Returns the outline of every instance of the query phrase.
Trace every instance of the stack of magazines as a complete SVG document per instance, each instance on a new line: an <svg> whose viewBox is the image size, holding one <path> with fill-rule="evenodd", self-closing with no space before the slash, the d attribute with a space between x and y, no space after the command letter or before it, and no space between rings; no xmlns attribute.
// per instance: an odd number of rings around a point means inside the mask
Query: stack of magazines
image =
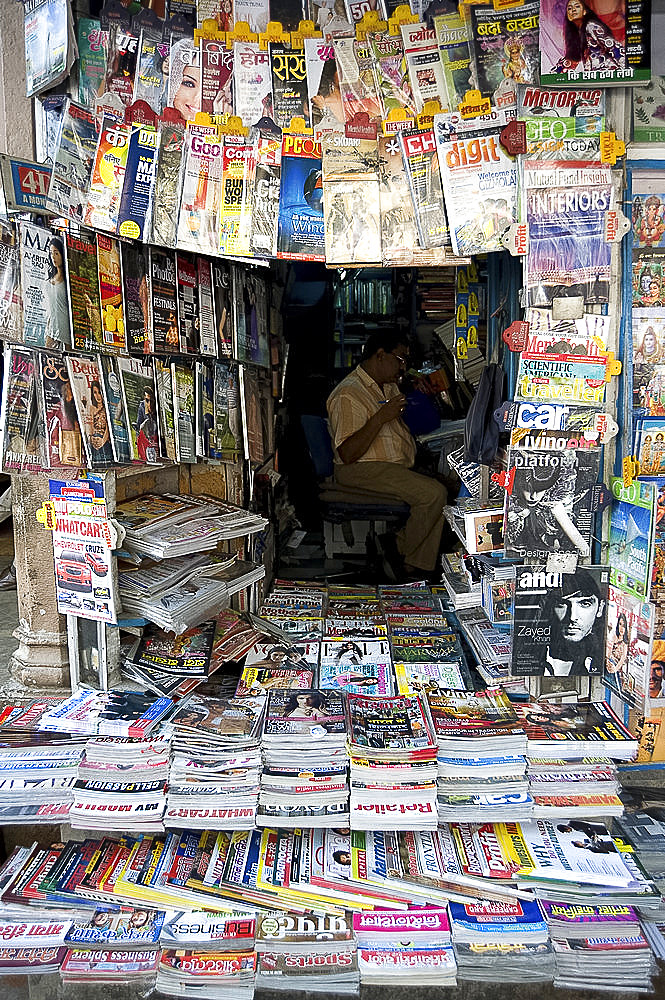
<svg viewBox="0 0 665 1000"><path fill-rule="evenodd" d="M256 950L258 959L256 985L260 988L291 993L310 991L317 993L350 995L358 993L359 980L356 944L349 916L320 913L316 915L299 916L295 914L275 912L257 917Z"/></svg>
<svg viewBox="0 0 665 1000"><path fill-rule="evenodd" d="M547 923L538 901L516 900L509 903L482 901L466 904L451 902L449 906L453 939L460 979L488 982L538 982L552 980L554 970Z"/></svg>
<svg viewBox="0 0 665 1000"><path fill-rule="evenodd" d="M526 738L514 710L505 693L498 688L479 692L457 691L451 690L429 695L429 705L438 742L438 809L440 821L498 822L504 820L526 818L531 815L532 807L526 775Z"/></svg>
<svg viewBox="0 0 665 1000"><path fill-rule="evenodd" d="M256 973L256 956L253 950L229 952L166 949L161 953L155 989L166 995L180 997L194 997L203 996L208 1000L252 1000Z"/></svg>
<svg viewBox="0 0 665 1000"><path fill-rule="evenodd" d="M325 609L325 590L315 587L290 586L281 580L259 610L259 617L272 625L276 632L276 637L299 642L319 642L322 637L323 618Z"/></svg>
<svg viewBox="0 0 665 1000"><path fill-rule="evenodd" d="M84 757L79 766L69 823L75 828L106 830L128 829L145 832L163 830L163 816L166 803L165 794L169 771L169 744L167 739L144 740L101 737L88 741Z"/></svg>
<svg viewBox="0 0 665 1000"><path fill-rule="evenodd" d="M555 986L578 989L651 992L651 976L657 971L649 943L643 932L637 911L632 906L610 905L584 906L543 901L542 906L548 921L556 963Z"/></svg>
<svg viewBox="0 0 665 1000"><path fill-rule="evenodd" d="M229 912L187 911L180 910L168 914L161 928L160 941L161 946L166 949L182 949L208 953L248 952L254 948L255 920L246 914Z"/></svg>
<svg viewBox="0 0 665 1000"><path fill-rule="evenodd" d="M405 913L392 912L354 913L353 924L358 946L358 959L361 981L365 985L437 986L456 986L456 963L451 941L450 926L446 909L422 909L411 909Z"/></svg>
<svg viewBox="0 0 665 1000"><path fill-rule="evenodd" d="M65 941L66 935L73 922L71 918L61 917L56 913L43 915L37 923L32 918L32 914L15 910L11 907L3 907L0 911L0 924L2 928L2 945L0 949L0 976L17 974L24 975L46 974L57 972L67 952Z"/></svg>
<svg viewBox="0 0 665 1000"><path fill-rule="evenodd" d="M124 986L137 985L144 988L152 986L158 966L161 952L159 948L135 950L108 948L69 948L61 965L60 974L64 983L86 983L90 984L105 983Z"/></svg>
<svg viewBox="0 0 665 1000"><path fill-rule="evenodd" d="M41 717L38 728L43 731L85 735L106 735L124 737L144 738L173 707L171 699L136 691L113 690L105 692L93 692L82 688L70 697L52 708Z"/></svg>
<svg viewBox="0 0 665 1000"><path fill-rule="evenodd" d="M568 745L563 742L561 758L546 758L528 757L529 788L534 802L534 817L555 819L576 816L593 816L600 817L619 816L623 811L623 805L618 794L620 789L615 764L609 757L601 756L570 760L565 755Z"/></svg>
<svg viewBox="0 0 665 1000"><path fill-rule="evenodd" d="M196 829L247 829L255 824L261 762L259 741L266 698L224 699L195 695L178 711L173 720L173 752L165 824L169 827Z"/></svg>
<svg viewBox="0 0 665 1000"><path fill-rule="evenodd" d="M265 693L272 688L310 689L316 686L318 670L319 643L301 643L279 642L273 639L269 642L264 641L256 643L247 654L244 667L236 691L236 696L241 697Z"/></svg>
<svg viewBox="0 0 665 1000"><path fill-rule="evenodd" d="M357 830L384 829L400 829L421 830L435 829L437 824L436 789L433 768L436 761L437 745L427 700L416 695L385 698L375 696L349 695L347 699L351 788L351 826Z"/></svg>
<svg viewBox="0 0 665 1000"><path fill-rule="evenodd" d="M83 752L84 742L74 741L63 743L59 741L52 745L38 741L40 734L25 732L22 746L0 746L0 824L25 823L58 823L67 821L79 764ZM24 745L34 740L38 745Z"/></svg>
<svg viewBox="0 0 665 1000"><path fill-rule="evenodd" d="M343 695L338 691L322 689L273 690L269 692L263 731L263 769L257 823L262 826L307 827L328 827L343 826L349 823L349 803L348 767L345 749L346 728Z"/></svg>
<svg viewBox="0 0 665 1000"><path fill-rule="evenodd" d="M66 934L66 943L73 949L84 949L98 952L107 949L115 949L137 953L145 950L152 951L159 945L161 930L165 916L164 912L146 908L131 908L117 912L101 909L94 911L91 916L74 919Z"/></svg>

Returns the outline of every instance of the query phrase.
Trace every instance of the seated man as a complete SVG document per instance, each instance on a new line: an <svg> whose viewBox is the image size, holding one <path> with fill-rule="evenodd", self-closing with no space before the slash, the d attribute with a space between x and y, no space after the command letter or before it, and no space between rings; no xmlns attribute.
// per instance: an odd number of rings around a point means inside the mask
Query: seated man
<svg viewBox="0 0 665 1000"><path fill-rule="evenodd" d="M410 504L410 517L397 536L397 546L403 560L405 574L416 577L432 573L436 566L443 524L443 508L447 496L445 487L436 480L412 471L416 453L415 441L401 417L407 401L395 383L406 368L408 351L404 336L397 331L380 331L371 335L364 347L361 363L330 394L327 404L334 449L336 482L342 485L390 495Z"/></svg>

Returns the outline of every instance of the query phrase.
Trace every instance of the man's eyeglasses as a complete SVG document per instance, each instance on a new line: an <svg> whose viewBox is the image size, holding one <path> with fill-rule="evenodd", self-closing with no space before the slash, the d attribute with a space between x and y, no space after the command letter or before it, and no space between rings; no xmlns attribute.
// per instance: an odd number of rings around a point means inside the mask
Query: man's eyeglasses
<svg viewBox="0 0 665 1000"><path fill-rule="evenodd" d="M403 357L392 350L391 355L397 359L401 366L407 367L408 363L408 359Z"/></svg>

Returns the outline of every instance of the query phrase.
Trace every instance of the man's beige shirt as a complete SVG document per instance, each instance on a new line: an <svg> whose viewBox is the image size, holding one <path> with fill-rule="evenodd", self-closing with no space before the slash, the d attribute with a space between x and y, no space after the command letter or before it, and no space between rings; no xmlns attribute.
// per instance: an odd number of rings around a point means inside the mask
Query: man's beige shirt
<svg viewBox="0 0 665 1000"><path fill-rule="evenodd" d="M347 439L366 424L385 402L401 392L394 382L381 387L359 365L333 390L327 401L327 406L334 449L334 462L341 464L337 449ZM360 457L359 462L387 462L411 468L415 460L415 441L402 419L396 419L383 425L367 451Z"/></svg>

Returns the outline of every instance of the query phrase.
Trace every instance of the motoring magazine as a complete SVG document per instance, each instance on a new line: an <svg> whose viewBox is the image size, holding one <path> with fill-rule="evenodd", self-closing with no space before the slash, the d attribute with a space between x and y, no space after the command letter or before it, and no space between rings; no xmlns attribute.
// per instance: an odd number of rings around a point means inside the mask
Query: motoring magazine
<svg viewBox="0 0 665 1000"><path fill-rule="evenodd" d="M480 119L466 120L458 113L435 116L434 131L451 240L454 252L461 256L502 250L501 237L506 228L518 220L517 177L517 160L505 152L499 140L501 131L507 123L505 112L495 112Z"/></svg>

